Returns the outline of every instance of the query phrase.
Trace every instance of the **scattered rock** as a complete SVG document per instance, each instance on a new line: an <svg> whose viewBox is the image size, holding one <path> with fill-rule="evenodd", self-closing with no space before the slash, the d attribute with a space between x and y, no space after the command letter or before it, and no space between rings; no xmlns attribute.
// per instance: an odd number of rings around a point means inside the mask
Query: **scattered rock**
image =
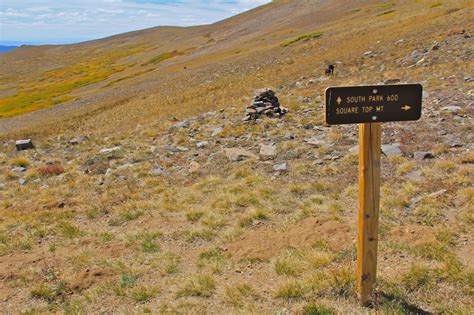
<svg viewBox="0 0 474 315"><path fill-rule="evenodd" d="M191 174L199 172L201 168L201 166L198 162L192 161L190 164L189 169L189 173L191 173Z"/></svg>
<svg viewBox="0 0 474 315"><path fill-rule="evenodd" d="M164 168L158 167L153 170L153 174L158 176L163 174L164 170L162 169Z"/></svg>
<svg viewBox="0 0 474 315"><path fill-rule="evenodd" d="M287 163L283 163L281 164L277 164L273 165L273 170L275 171L279 171L283 172L288 171L288 165Z"/></svg>
<svg viewBox="0 0 474 315"><path fill-rule="evenodd" d="M186 152L190 151L190 149L186 147L178 147L169 145L165 147L164 150L173 153L177 153Z"/></svg>
<svg viewBox="0 0 474 315"><path fill-rule="evenodd" d="M429 197L434 198L444 195L447 191L446 189L442 189L440 190L430 194Z"/></svg>
<svg viewBox="0 0 474 315"><path fill-rule="evenodd" d="M26 179L21 178L21 180L20 178L18 182L20 186L21 184L22 186L26 184Z"/></svg>
<svg viewBox="0 0 474 315"><path fill-rule="evenodd" d="M262 144L260 148L260 158L263 160L271 160L277 157L277 149L276 145L268 145Z"/></svg>
<svg viewBox="0 0 474 315"><path fill-rule="evenodd" d="M34 149L35 147L31 139L28 139L24 140L18 140L15 142L16 150L19 151Z"/></svg>
<svg viewBox="0 0 474 315"><path fill-rule="evenodd" d="M181 121L170 127L169 130L170 131L182 129L189 128L191 124L189 120L188 122L187 120L185 121Z"/></svg>
<svg viewBox="0 0 474 315"><path fill-rule="evenodd" d="M359 153L359 146L357 145L349 149L349 152L353 154L358 153Z"/></svg>
<svg viewBox="0 0 474 315"><path fill-rule="evenodd" d="M227 148L225 149L224 150L225 154L229 161L234 162L243 161L241 160L250 159L257 159L256 155L249 151L243 149L237 148Z"/></svg>
<svg viewBox="0 0 474 315"><path fill-rule="evenodd" d="M118 151L122 149L120 146L115 146L117 147L107 148L103 149L98 152L101 154L107 154Z"/></svg>
<svg viewBox="0 0 474 315"><path fill-rule="evenodd" d="M403 155L399 144L392 144L390 145L382 145L382 153L388 157L401 156Z"/></svg>
<svg viewBox="0 0 474 315"><path fill-rule="evenodd" d="M462 141L460 139L457 135L449 134L451 135L447 135L444 139L444 143L449 146L453 148L460 147L464 146L463 145Z"/></svg>
<svg viewBox="0 0 474 315"><path fill-rule="evenodd" d="M440 111L447 112L451 113L455 115L459 113L460 112L462 108L459 106L446 106L440 109L442 110Z"/></svg>
<svg viewBox="0 0 474 315"><path fill-rule="evenodd" d="M223 133L224 129L221 127L217 127L213 129L211 135L213 137L217 136Z"/></svg>
<svg viewBox="0 0 474 315"><path fill-rule="evenodd" d="M19 173L25 172L26 170L26 168L25 167L17 166L16 168L15 166L12 170L12 172Z"/></svg>
<svg viewBox="0 0 474 315"><path fill-rule="evenodd" d="M295 139L295 136L294 135L290 133L286 133L284 137L285 140L291 140Z"/></svg>
<svg viewBox="0 0 474 315"><path fill-rule="evenodd" d="M434 158L434 156L432 152L424 151L418 151L414 153L414 159L420 161L424 160L425 159L430 159Z"/></svg>
<svg viewBox="0 0 474 315"><path fill-rule="evenodd" d="M280 106L279 100L275 94L274 90L267 89L256 91L256 95L251 105L246 108L245 113L244 122L255 121L263 116L272 117L280 117L280 118L288 112L288 109Z"/></svg>
<svg viewBox="0 0 474 315"><path fill-rule="evenodd" d="M395 84L400 82L402 80L398 79L389 79L385 80L384 84L387 85Z"/></svg>
<svg viewBox="0 0 474 315"><path fill-rule="evenodd" d="M307 143L315 147L320 147L324 145L324 141L319 139L320 138L314 137L312 138L308 138L304 140Z"/></svg>
<svg viewBox="0 0 474 315"><path fill-rule="evenodd" d="M83 136L75 138L74 138L69 141L69 144L72 145L77 145L82 143L86 141L87 139L87 137Z"/></svg>
<svg viewBox="0 0 474 315"><path fill-rule="evenodd" d="M197 148L204 148L208 146L209 144L209 142L207 141L201 141L203 142L198 142L196 145Z"/></svg>

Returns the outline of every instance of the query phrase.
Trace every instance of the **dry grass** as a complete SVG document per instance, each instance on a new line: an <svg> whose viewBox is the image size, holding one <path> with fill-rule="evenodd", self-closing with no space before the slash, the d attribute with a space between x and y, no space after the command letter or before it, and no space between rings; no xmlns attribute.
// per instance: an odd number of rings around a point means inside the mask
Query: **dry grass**
<svg viewBox="0 0 474 315"><path fill-rule="evenodd" d="M439 147L433 160L415 161L409 157L382 160L383 174L378 290L392 298L382 298L370 309L359 307L355 293L357 196L357 155L347 152L356 142L355 128L326 128L319 98L327 85L346 85L385 80L384 75L410 81L425 80L429 92L433 86L451 91L438 76L447 76L456 62L457 47L449 56L441 55L437 65L406 68L396 63L415 49L431 47L433 39L442 38L464 18L462 9L445 18L422 2L397 2L397 22L373 17L394 5L386 2L350 16L355 18L317 27L326 35L315 41L303 41L285 48L278 47L284 38L276 37L254 50L243 47L240 54L222 52L194 59L183 72L184 55L153 65L162 69L142 74L159 82L159 86L147 85L146 93L125 101L103 101L59 125L52 120L39 129L32 128L19 133L32 136L39 149L15 154L12 145L0 148L0 182L6 185L0 192L0 251L5 285L0 289L0 297L14 295L16 300L2 300L1 307L16 312L100 313L104 310L121 313L275 313L285 309L292 313L403 313L409 304L433 313L472 313L473 278L468 247L474 224L471 158L464 148ZM260 124L241 125L242 112L253 89L272 85L290 112L283 120L265 120ZM386 124L384 142L404 141L403 148L411 152L442 142L428 117L416 124ZM258 154L259 143L278 142L278 157L270 163L253 160L230 163L221 152L224 147L242 147ZM52 159L65 166L60 175L42 176L39 169ZM140 77L123 70L124 81L111 76L112 85L124 89L129 84L138 84ZM336 77L318 81L327 62L341 61ZM168 130L176 122L173 115L179 119L195 118L188 128ZM273 171L272 163L288 162L290 171L281 175ZM125 61L139 65L160 54L154 50L136 60ZM303 141L311 137L320 137L325 145L316 149ZM164 149L169 145L186 146L190 152L170 153ZM68 145L68 140L86 134L89 140L77 146ZM457 129L460 124L439 127L465 138L466 133ZM100 149L120 145L122 151L102 156ZM200 162L200 173L188 173L190 161ZM381 49L380 57L363 58L364 51ZM27 174L13 173L12 167L28 166ZM159 51L184 51L186 47L169 47ZM311 97L311 103L297 101L298 95ZM206 148L196 149L198 141L208 141ZM213 128L224 127L220 135L212 136ZM285 140L286 133L294 134L295 140ZM372 42L356 40L370 35ZM157 167L164 169L160 176L153 172ZM27 178L27 184L19 185L19 178ZM445 192L434 197L430 195L445 188ZM87 273L100 269L95 277ZM216 112L199 118L203 112ZM446 34L437 32L444 25ZM393 44L404 37L404 44ZM428 97L427 108L434 106Z"/></svg>

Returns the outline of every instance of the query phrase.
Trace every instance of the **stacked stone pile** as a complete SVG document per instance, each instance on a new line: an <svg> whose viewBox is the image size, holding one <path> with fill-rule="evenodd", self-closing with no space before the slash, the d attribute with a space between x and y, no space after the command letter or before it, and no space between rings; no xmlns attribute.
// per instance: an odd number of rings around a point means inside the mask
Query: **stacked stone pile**
<svg viewBox="0 0 474 315"><path fill-rule="evenodd" d="M251 105L247 107L245 113L244 122L248 122L252 120L257 120L263 116L272 117L276 117L280 118L288 112L288 109L280 106L280 103L278 98L273 90L261 90L263 91L258 91Z"/></svg>

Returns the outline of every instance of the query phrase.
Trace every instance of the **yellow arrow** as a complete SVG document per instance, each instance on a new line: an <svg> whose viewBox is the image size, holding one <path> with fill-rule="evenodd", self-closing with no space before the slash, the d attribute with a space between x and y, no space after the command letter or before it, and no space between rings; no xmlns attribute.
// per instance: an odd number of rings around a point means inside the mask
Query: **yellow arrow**
<svg viewBox="0 0 474 315"><path fill-rule="evenodd" d="M404 105L406 106L402 107L403 110L407 111L411 109L412 107L408 105Z"/></svg>
<svg viewBox="0 0 474 315"><path fill-rule="evenodd" d="M337 101L338 105L341 105L342 101L341 97L338 97L336 101Z"/></svg>

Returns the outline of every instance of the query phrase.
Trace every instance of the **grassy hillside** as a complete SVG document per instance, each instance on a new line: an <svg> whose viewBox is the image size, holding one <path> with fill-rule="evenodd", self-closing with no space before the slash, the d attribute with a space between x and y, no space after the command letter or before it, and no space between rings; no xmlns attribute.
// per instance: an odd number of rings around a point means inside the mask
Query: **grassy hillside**
<svg viewBox="0 0 474 315"><path fill-rule="evenodd" d="M0 227L0 308L11 313L88 313L349 314L398 314L409 313L472 314L474 310L474 200L473 109L473 4L469 1L300 1L279 1L216 24L194 28L158 28L74 46L23 48L1 58L3 99L48 91L47 98L26 101L25 111L42 104L49 107L23 115L0 119ZM358 305L355 286L357 223L357 126L328 127L324 122L323 94L326 87L378 83L396 79L425 85L423 119L414 123L388 123L383 126L383 144L400 148L400 153L383 156L378 279L373 306L365 308ZM244 124L241 119L255 89L272 87L289 113L281 119L265 118L259 123ZM37 149L16 153L12 139L32 138ZM276 145L275 156L260 158L261 145ZM229 149L241 149L248 157L236 162L229 158ZM336 64L336 76L328 78L323 75L326 64ZM65 96L75 100L53 106L49 102ZM69 81L73 89L58 89Z"/></svg>

